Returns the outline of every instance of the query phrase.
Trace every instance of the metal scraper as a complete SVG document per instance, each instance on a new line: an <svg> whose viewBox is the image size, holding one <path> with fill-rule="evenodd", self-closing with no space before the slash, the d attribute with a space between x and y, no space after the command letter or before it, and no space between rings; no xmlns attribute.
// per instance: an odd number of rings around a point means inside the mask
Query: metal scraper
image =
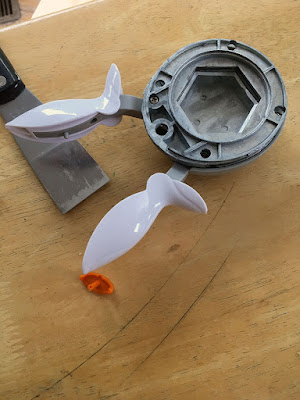
<svg viewBox="0 0 300 400"><path fill-rule="evenodd" d="M57 206L63 214L70 210L90 195L107 183L109 179L102 169L82 146L78 141L62 143L40 143L21 138L14 135L16 141L30 165L45 188ZM12 65L2 50L0 48L0 112L6 123L29 110L42 104L25 86L15 71Z"/></svg>

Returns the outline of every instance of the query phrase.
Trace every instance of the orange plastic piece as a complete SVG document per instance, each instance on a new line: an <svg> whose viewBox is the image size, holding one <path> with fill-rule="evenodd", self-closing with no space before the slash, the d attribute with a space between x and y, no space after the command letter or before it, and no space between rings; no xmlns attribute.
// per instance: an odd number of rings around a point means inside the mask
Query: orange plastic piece
<svg viewBox="0 0 300 400"><path fill-rule="evenodd" d="M82 281L89 291L92 291L99 294L111 294L113 291L113 285L111 281L103 275L96 273L91 272L89 273L80 275L80 280Z"/></svg>

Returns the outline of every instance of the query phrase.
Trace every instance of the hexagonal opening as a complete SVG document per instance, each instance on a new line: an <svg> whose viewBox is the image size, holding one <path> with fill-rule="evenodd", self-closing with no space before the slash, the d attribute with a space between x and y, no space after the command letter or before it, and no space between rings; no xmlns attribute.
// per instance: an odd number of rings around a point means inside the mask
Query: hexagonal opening
<svg viewBox="0 0 300 400"><path fill-rule="evenodd" d="M241 133L245 128L255 106L260 100L260 96L242 72L239 67L215 68L208 68L197 68L188 85L183 98L180 104L187 117L197 132L207 134L227 132L231 134Z"/></svg>

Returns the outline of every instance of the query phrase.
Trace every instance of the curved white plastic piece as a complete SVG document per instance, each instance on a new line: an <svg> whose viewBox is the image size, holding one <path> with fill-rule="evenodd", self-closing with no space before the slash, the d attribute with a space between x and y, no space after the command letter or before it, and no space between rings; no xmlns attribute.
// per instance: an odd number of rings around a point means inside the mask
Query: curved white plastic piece
<svg viewBox="0 0 300 400"><path fill-rule="evenodd" d="M121 121L121 116L112 116L120 109L120 95L122 94L121 79L119 71L116 65L112 64L108 73L104 92L99 98L93 99L80 99L58 100L43 104L24 113L19 116L5 125L7 129L17 136L32 140L46 142L62 142L70 140L74 140L86 135L99 125L115 126ZM61 137L41 137L37 138L33 132L53 132L65 130L67 132L68 129L89 121L92 122L84 130L69 136L61 134ZM93 118L98 118L93 123Z"/></svg>
<svg viewBox="0 0 300 400"><path fill-rule="evenodd" d="M102 219L94 231L88 243L83 259L82 269L84 274L92 271L114 260L125 253L137 244L147 232L160 212L165 206L172 205L176 205L195 212L202 213L207 213L207 207L201 196L191 187L181 182L172 179L163 173L156 173L148 179L146 190L132 195L126 198L113 207Z"/></svg>

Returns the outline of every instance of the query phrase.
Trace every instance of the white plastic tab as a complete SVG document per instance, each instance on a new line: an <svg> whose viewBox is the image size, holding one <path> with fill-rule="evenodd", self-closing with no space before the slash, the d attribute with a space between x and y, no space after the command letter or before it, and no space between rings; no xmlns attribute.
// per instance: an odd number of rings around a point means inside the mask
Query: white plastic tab
<svg viewBox="0 0 300 400"><path fill-rule="evenodd" d="M59 100L43 104L28 111L6 124L6 128L16 135L20 137L32 140L46 142L63 142L77 139L89 133L99 125L115 126L121 121L122 116L113 116L120 108L120 95L122 94L121 79L119 71L116 65L112 64L108 73L104 92L99 98L93 99L79 99ZM73 127L78 127L76 131L72 133Z"/></svg>

